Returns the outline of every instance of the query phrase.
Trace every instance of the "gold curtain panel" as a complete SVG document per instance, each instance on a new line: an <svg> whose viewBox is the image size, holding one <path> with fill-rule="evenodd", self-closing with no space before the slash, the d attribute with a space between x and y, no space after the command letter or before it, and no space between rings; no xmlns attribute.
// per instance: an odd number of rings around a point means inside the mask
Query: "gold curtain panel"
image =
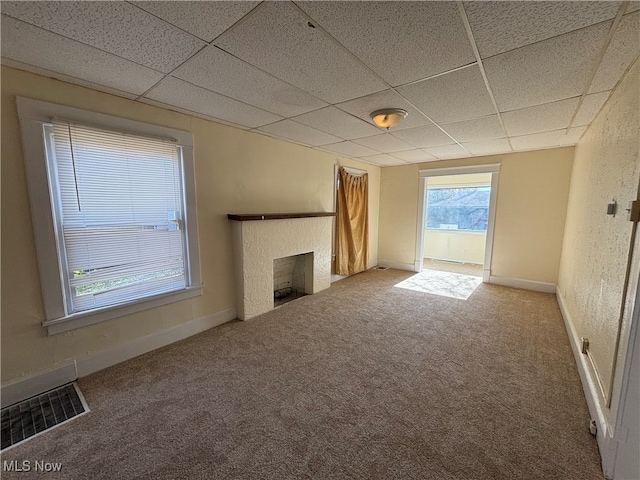
<svg viewBox="0 0 640 480"><path fill-rule="evenodd" d="M368 263L368 174L357 176L349 174L344 168L340 167L339 172L339 183L337 201L336 234L336 274L341 275L352 275L366 270Z"/></svg>

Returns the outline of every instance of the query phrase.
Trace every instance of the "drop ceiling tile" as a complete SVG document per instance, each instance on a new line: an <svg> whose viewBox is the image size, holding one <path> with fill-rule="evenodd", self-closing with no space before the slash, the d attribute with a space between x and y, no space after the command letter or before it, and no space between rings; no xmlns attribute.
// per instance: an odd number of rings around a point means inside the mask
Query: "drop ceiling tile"
<svg viewBox="0 0 640 480"><path fill-rule="evenodd" d="M371 148L382 153L390 153L405 150L411 150L415 147L388 133L383 133L376 135L353 140L356 143Z"/></svg>
<svg viewBox="0 0 640 480"><path fill-rule="evenodd" d="M209 90L217 92L243 102L286 117L297 115L326 106L326 103L301 90L282 81L234 57L214 46L210 45L201 51L177 69L172 75Z"/></svg>
<svg viewBox="0 0 640 480"><path fill-rule="evenodd" d="M500 139L489 139L461 143L465 148L474 155L487 155L504 153L512 151L509 141L505 138Z"/></svg>
<svg viewBox="0 0 640 480"><path fill-rule="evenodd" d="M252 10L260 2L248 1L182 1L178 2L162 1L137 1L132 3L150 13L180 28L205 41L210 42Z"/></svg>
<svg viewBox="0 0 640 480"><path fill-rule="evenodd" d="M2 57L79 79L88 83L104 86L132 94L139 95L150 88L163 77L161 73L108 53L3 15L1 28Z"/></svg>
<svg viewBox="0 0 640 480"><path fill-rule="evenodd" d="M334 136L288 119L275 123L261 127L257 130L286 139L312 146L319 146L329 144L333 144L340 141L340 138Z"/></svg>
<svg viewBox="0 0 640 480"><path fill-rule="evenodd" d="M439 159L462 158L472 156L469 152L458 144L454 144L445 146L431 147L424 150Z"/></svg>
<svg viewBox="0 0 640 480"><path fill-rule="evenodd" d="M469 67L416 83L398 88L398 92L433 120L438 123L446 123L464 120L491 114L495 111L478 66L474 65Z"/></svg>
<svg viewBox="0 0 640 480"><path fill-rule="evenodd" d="M263 2L253 14L239 25L220 36L214 43L224 50L298 87L330 103L337 103L386 89L384 82L367 69L347 52L324 34L319 28L312 28L307 25L308 20L288 2Z"/></svg>
<svg viewBox="0 0 640 480"><path fill-rule="evenodd" d="M375 135L380 133L380 129L333 106L320 109L298 116L292 119L298 122L325 132L330 133L338 137L350 140L366 136Z"/></svg>
<svg viewBox="0 0 640 480"><path fill-rule="evenodd" d="M460 122L450 123L442 125L445 130L459 142L470 142L491 139L504 138L506 135L500 123L497 114Z"/></svg>
<svg viewBox="0 0 640 480"><path fill-rule="evenodd" d="M625 12L625 14L627 14L640 10L640 1L635 0L631 0L633 1L630 1Z"/></svg>
<svg viewBox="0 0 640 480"><path fill-rule="evenodd" d="M341 2L305 1L298 5L323 28L385 80L395 86L431 76L474 62L475 58L457 6L455 2Z"/></svg>
<svg viewBox="0 0 640 480"><path fill-rule="evenodd" d="M635 13L624 15L600 64L588 92L591 93L613 89L624 73L630 65L640 54L640 11Z"/></svg>
<svg viewBox="0 0 640 480"><path fill-rule="evenodd" d="M578 97L565 100L507 112L503 113L502 116L507 132L509 136L517 136L555 130L563 128L567 128L579 101Z"/></svg>
<svg viewBox="0 0 640 480"><path fill-rule="evenodd" d="M243 130L249 130L252 128L242 125L205 114L197 112L184 108L175 105L171 105L145 97L137 98L138 102L146 104L181 113L191 116L211 121Z"/></svg>
<svg viewBox="0 0 640 480"><path fill-rule="evenodd" d="M358 157L369 156L378 154L378 152L364 146L348 141L338 143L325 145L322 146L323 149L336 153L350 157Z"/></svg>
<svg viewBox="0 0 640 480"><path fill-rule="evenodd" d="M140 9L126 2L100 2L56 1L28 2L2 2L2 13L61 35L92 46L162 72L168 73L196 52L206 44L200 40Z"/></svg>
<svg viewBox="0 0 640 480"><path fill-rule="evenodd" d="M394 131L432 124L430 120L416 109L401 96L393 90L389 89L374 94L337 104L337 107L368 122L373 125L370 115L374 111L386 108L400 108L408 111L408 116L398 125L389 131Z"/></svg>
<svg viewBox="0 0 640 480"><path fill-rule="evenodd" d="M425 151L418 149L413 150L403 151L391 153L390 155L400 159L407 162L413 163L427 161L437 160L436 158Z"/></svg>
<svg viewBox="0 0 640 480"><path fill-rule="evenodd" d="M611 92L608 91L587 95L579 109L577 114L573 122L573 126L582 126L590 124L605 103Z"/></svg>
<svg viewBox="0 0 640 480"><path fill-rule="evenodd" d="M489 58L483 62L489 82L498 106L501 112L550 102L580 95L583 91L590 76L610 26L611 22L606 22L557 37Z"/></svg>
<svg viewBox="0 0 640 480"><path fill-rule="evenodd" d="M217 118L249 127L256 127L280 120L282 117L221 95L172 77L167 77L145 95L147 98L212 117Z"/></svg>
<svg viewBox="0 0 640 480"><path fill-rule="evenodd" d="M548 1L544 2L530 1L519 2L509 1L476 1L463 3L479 51L482 59L517 48L544 40L604 21L615 18L621 2L617 1L597 2L574 2Z"/></svg>
<svg viewBox="0 0 640 480"><path fill-rule="evenodd" d="M113 95L132 100L136 100L139 94L125 92L121 90L92 82L58 72L34 66L4 57L3 56L0 60L2 65L15 69L33 73L37 75L59 80L63 82L88 88Z"/></svg>
<svg viewBox="0 0 640 480"><path fill-rule="evenodd" d="M563 145L573 145L577 144L587 128L587 126L581 126L579 127L573 127L569 129L565 137L565 141L564 141Z"/></svg>
<svg viewBox="0 0 640 480"><path fill-rule="evenodd" d="M563 129L539 133L528 135L511 137L510 139L513 146L516 151L532 150L539 149L572 145L576 144L587 127L575 127L568 130Z"/></svg>
<svg viewBox="0 0 640 480"><path fill-rule="evenodd" d="M417 148L424 148L451 144L456 142L435 125L429 125L420 127L394 132L391 134L398 138Z"/></svg>
<svg viewBox="0 0 640 480"><path fill-rule="evenodd" d="M526 150L531 150L547 148L558 146L561 146L565 136L566 129L552 131L539 133L528 135L511 137L510 139L513 146L517 151Z"/></svg>
<svg viewBox="0 0 640 480"><path fill-rule="evenodd" d="M407 162L404 161L386 154L379 154L377 155L361 157L362 160L375 165L382 166L388 166L407 165Z"/></svg>

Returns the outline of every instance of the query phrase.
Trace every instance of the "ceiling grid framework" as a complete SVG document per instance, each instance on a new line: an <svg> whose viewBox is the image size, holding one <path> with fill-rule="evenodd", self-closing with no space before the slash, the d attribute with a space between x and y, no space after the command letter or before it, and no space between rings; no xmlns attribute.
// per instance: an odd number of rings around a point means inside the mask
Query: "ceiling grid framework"
<svg viewBox="0 0 640 480"><path fill-rule="evenodd" d="M596 61L594 66L582 92L581 96L567 127L567 133L572 126L581 108L590 89L593 81L600 66L617 28L629 3L625 1L621 6L615 19L612 24L610 29L598 55L598 60Z"/></svg>
<svg viewBox="0 0 640 480"><path fill-rule="evenodd" d="M248 1L88 2L72 1L3 1L0 5L2 16L2 63L128 98L381 166L386 166L575 145L627 70L640 54L640 2L602 1L578 2L548 1L396 2ZM374 125L369 113L384 108L402 108L410 114L403 122L387 131Z"/></svg>
<svg viewBox="0 0 640 480"><path fill-rule="evenodd" d="M513 150L513 147L508 137L505 125L493 93L490 86L475 39L462 1L458 1L459 10L470 42L484 82L490 98L496 112L496 116L506 140L506 145L504 142L495 144L496 140L489 139L491 137L486 138L490 144L499 145L509 150ZM495 151L495 148L489 148L489 151Z"/></svg>

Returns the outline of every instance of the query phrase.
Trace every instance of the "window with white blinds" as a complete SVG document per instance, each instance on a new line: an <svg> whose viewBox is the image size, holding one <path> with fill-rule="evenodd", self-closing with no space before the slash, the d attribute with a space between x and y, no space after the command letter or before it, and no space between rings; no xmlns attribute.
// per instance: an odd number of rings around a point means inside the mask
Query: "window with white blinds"
<svg viewBox="0 0 640 480"><path fill-rule="evenodd" d="M65 307L67 315L119 304L186 288L189 284L185 229L183 222L185 215L183 186L182 149L170 140L139 136L64 122L44 124L47 163L61 275L65 292Z"/></svg>
<svg viewBox="0 0 640 480"><path fill-rule="evenodd" d="M28 185L44 312L43 327L52 335L203 295L199 255L193 136L191 132L22 97L16 97Z"/></svg>

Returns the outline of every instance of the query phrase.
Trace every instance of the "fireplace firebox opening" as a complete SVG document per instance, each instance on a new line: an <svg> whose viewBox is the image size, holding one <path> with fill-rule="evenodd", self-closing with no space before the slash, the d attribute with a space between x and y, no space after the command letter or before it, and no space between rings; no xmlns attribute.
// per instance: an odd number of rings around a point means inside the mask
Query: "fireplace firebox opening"
<svg viewBox="0 0 640 480"><path fill-rule="evenodd" d="M279 258L273 260L273 286L274 308L306 295L312 293L311 284L313 277L313 252Z"/></svg>

